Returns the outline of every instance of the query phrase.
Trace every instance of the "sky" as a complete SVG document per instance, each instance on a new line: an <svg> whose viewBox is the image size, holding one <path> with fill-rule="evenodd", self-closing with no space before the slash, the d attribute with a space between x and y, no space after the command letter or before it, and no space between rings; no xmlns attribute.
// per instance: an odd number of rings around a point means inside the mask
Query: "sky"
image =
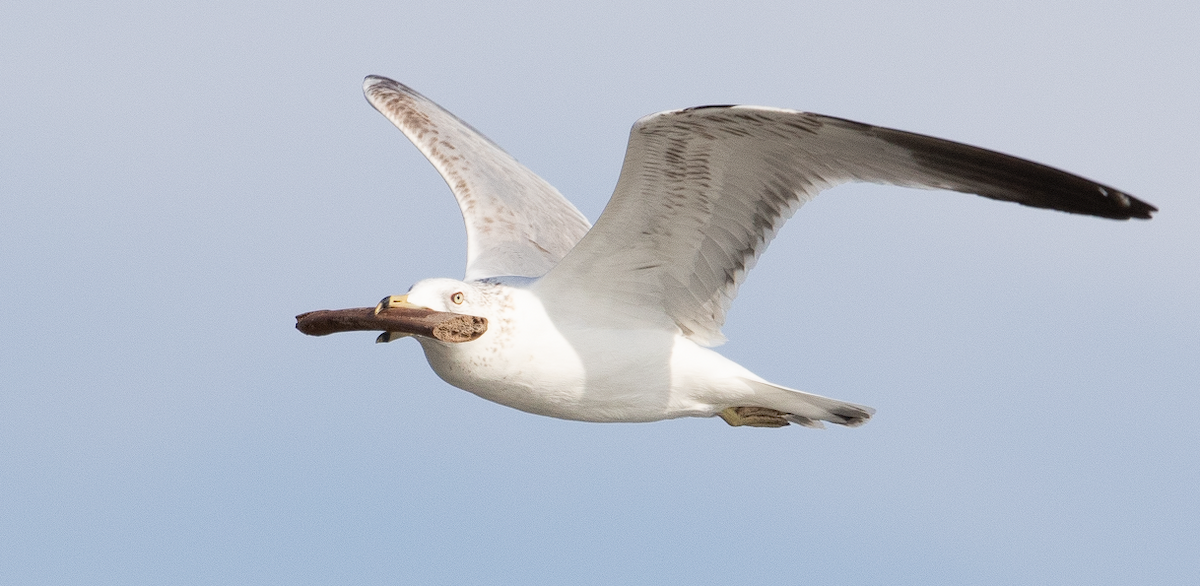
<svg viewBox="0 0 1200 586"><path fill-rule="evenodd" d="M0 527L0 584L792 584L1194 584L1200 568L1200 308L1200 10L1192 3L712 2L620 3L350 2L333 3L5 3L0 10ZM405 138L363 100L360 82L371 73L407 83L466 120L556 186L594 222L612 192L632 122L651 112L697 105L739 103L800 109L957 140L1049 164L1124 190L1161 208L1154 220L1120 222L1033 209L961 194L856 185L830 190L799 211L760 260L729 315L721 351L772 382L877 408L877 416L860 429L734 429L715 419L596 425L539 417L492 404L439 381L412 339L376 346L370 332L308 338L294 330L294 315L315 309L368 306L429 276L462 277L466 249L461 218L444 182Z"/></svg>

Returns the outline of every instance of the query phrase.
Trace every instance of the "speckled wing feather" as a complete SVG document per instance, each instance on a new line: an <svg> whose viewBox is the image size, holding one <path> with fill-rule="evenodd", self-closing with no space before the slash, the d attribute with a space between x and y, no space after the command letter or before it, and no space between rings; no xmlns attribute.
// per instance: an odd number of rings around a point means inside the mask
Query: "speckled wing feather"
<svg viewBox="0 0 1200 586"><path fill-rule="evenodd" d="M364 92L368 101L406 135L431 162L449 185L460 206L467 232L467 281L499 276L540 277L554 267L591 227L586 218L554 188L469 125L407 86L383 77L369 76L364 80Z"/></svg>
<svg viewBox="0 0 1200 586"><path fill-rule="evenodd" d="M660 113L643 118L634 125L616 191L594 228L537 286L541 298L559 314L610 325L675 328L699 344L716 345L725 340L719 329L741 282L782 224L803 204L828 187L855 181L965 192L1026 205L1119 219L1148 218L1155 208L1120 191L1053 168L987 150L925 136L810 113L748 106L712 106Z"/></svg>

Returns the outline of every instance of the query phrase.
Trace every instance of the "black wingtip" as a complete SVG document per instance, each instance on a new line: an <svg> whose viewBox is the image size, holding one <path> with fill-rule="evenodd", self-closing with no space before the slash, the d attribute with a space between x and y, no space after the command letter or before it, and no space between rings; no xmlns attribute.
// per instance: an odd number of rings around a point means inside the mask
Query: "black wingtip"
<svg viewBox="0 0 1200 586"><path fill-rule="evenodd" d="M951 189L1000 200L1012 201L1023 205L1120 220L1135 219L1151 219L1156 207L1119 190L1049 166L989 150L917 134L869 126L867 132L892 143L909 149L918 164L935 173L943 174L954 183Z"/></svg>
<svg viewBox="0 0 1200 586"><path fill-rule="evenodd" d="M363 83L364 88L367 89L378 86L394 86L399 84L393 80L384 76L374 75L369 75L364 78Z"/></svg>
<svg viewBox="0 0 1200 586"><path fill-rule="evenodd" d="M1158 208L1146 202L1140 200L1122 192L1121 197L1125 200L1129 214L1126 218L1133 219L1152 219L1153 213L1158 212Z"/></svg>
<svg viewBox="0 0 1200 586"><path fill-rule="evenodd" d="M1060 196L1040 203L1019 202L1036 207L1046 207L1072 213L1122 220L1136 219L1147 220L1153 218L1153 213L1159 211L1156 207L1122 191L1075 176L1070 176L1076 183L1083 182L1090 183L1090 185L1074 188L1074 196L1066 197L1071 192L1063 188Z"/></svg>

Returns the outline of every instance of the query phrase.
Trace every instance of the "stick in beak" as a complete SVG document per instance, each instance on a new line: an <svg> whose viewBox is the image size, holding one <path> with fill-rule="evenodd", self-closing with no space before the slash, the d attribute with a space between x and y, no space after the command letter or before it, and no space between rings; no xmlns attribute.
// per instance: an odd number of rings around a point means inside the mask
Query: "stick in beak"
<svg viewBox="0 0 1200 586"><path fill-rule="evenodd" d="M348 331L382 331L385 335L378 337L377 342L389 342L407 335L424 336L447 342L459 343L475 340L487 331L487 319L482 317L436 311L409 304L403 296L392 296L401 298L399 303L384 305L390 298L385 298L375 309L370 307L335 310L319 310L298 315L296 328L306 335L319 336Z"/></svg>

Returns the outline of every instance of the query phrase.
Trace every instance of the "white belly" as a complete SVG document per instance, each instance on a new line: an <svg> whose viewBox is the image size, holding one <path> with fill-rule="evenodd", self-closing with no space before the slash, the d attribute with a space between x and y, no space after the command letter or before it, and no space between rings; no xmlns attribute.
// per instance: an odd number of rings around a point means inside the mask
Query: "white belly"
<svg viewBox="0 0 1200 586"><path fill-rule="evenodd" d="M474 342L451 344L419 337L430 365L443 380L486 399L524 411L559 418L592 421L651 421L676 417L714 415L714 403L732 384L741 390L737 377L754 375L720 355L668 331L648 330L579 329L552 323L543 311L520 310L521 322L506 322L501 315L491 318L488 332ZM521 290L514 294L516 304L539 304L533 296Z"/></svg>

